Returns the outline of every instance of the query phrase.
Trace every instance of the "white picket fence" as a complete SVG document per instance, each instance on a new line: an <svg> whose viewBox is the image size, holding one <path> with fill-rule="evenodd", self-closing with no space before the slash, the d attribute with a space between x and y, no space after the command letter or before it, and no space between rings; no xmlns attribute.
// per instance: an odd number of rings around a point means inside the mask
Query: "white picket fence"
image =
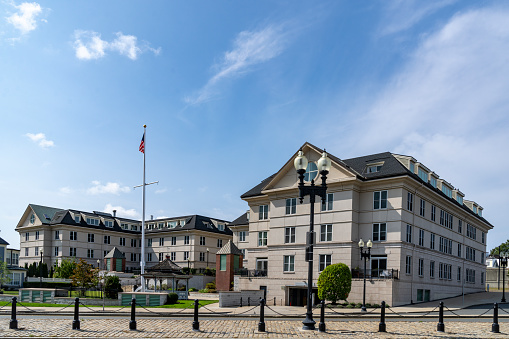
<svg viewBox="0 0 509 339"><path fill-rule="evenodd" d="M42 278L42 281L45 282L54 282L69 283L73 280L69 279L57 278ZM41 278L37 277L27 277L27 282L39 282Z"/></svg>

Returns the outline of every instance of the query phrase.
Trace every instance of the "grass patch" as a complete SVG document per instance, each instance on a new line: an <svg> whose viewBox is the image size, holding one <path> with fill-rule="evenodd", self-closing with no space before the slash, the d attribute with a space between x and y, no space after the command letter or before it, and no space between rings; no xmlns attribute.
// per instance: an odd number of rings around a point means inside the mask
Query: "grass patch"
<svg viewBox="0 0 509 339"><path fill-rule="evenodd" d="M194 304L194 300L179 300L177 304L165 305L160 306L156 306L156 308L191 308ZM200 307L210 304L216 303L219 301L217 300L200 300L199 303Z"/></svg>
<svg viewBox="0 0 509 339"><path fill-rule="evenodd" d="M6 295L10 295L17 296L19 295L19 291L4 291L3 294Z"/></svg>

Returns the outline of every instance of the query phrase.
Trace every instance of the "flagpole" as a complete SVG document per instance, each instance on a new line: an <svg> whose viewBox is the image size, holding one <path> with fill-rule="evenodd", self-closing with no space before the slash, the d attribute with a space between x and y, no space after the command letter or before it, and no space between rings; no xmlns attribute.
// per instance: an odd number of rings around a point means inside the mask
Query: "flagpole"
<svg viewBox="0 0 509 339"><path fill-rule="evenodd" d="M140 262L141 270L141 274L142 292L145 292L145 279L143 275L145 272L145 215L145 195L146 181L145 177L146 151L146 125L144 125L144 134L143 138L144 142L143 163L143 178L142 201L142 236L141 243L142 241L141 248L141 264Z"/></svg>

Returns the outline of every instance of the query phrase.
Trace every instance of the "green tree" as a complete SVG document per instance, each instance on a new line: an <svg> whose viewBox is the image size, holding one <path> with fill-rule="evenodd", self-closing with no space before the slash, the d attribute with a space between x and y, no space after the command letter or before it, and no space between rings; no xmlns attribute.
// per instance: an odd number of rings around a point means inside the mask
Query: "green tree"
<svg viewBox="0 0 509 339"><path fill-rule="evenodd" d="M122 290L120 280L118 276L107 276L105 280L105 293L107 298L116 299L118 298L118 294L119 290L121 292Z"/></svg>
<svg viewBox="0 0 509 339"><path fill-rule="evenodd" d="M321 273L318 279L318 297L323 300L328 300L335 304L339 300L346 300L351 290L351 283L352 277L350 269L346 264L338 263L339 264L328 265Z"/></svg>
<svg viewBox="0 0 509 339"><path fill-rule="evenodd" d="M490 251L490 255L492 256L499 255L499 250L500 248L500 252L509 252L509 240L507 240L507 241L494 248Z"/></svg>
<svg viewBox="0 0 509 339"><path fill-rule="evenodd" d="M82 293L83 295L85 290L93 286L97 285L98 281L98 277L99 269L93 267L93 265L89 264L84 260L80 259L75 268L70 278L72 279L72 285L82 288Z"/></svg>
<svg viewBox="0 0 509 339"><path fill-rule="evenodd" d="M55 267L54 277L58 278L69 279L73 274L74 270L77 266L76 260L72 259L65 259L61 261L59 265Z"/></svg>
<svg viewBox="0 0 509 339"><path fill-rule="evenodd" d="M10 277L9 276L10 272L7 267L7 264L4 262L0 262L0 290L2 287L2 285L7 283L10 281Z"/></svg>

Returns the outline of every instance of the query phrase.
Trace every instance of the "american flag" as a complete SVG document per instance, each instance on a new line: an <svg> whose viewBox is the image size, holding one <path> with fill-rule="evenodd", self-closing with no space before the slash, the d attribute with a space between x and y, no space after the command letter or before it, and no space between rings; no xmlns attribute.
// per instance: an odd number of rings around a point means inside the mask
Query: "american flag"
<svg viewBox="0 0 509 339"><path fill-rule="evenodd" d="M143 135L139 148L139 151L143 153L144 153L144 136L146 135Z"/></svg>

